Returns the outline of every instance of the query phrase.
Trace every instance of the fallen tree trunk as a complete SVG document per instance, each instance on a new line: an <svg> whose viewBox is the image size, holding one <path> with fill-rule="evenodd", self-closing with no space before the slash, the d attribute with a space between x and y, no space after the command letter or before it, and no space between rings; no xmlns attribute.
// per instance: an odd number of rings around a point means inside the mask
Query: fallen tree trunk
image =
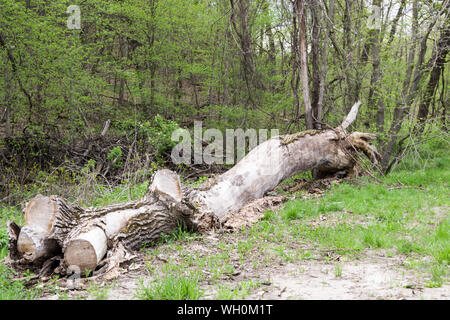
<svg viewBox="0 0 450 320"><path fill-rule="evenodd" d="M21 229L13 223L9 223L10 237L10 260L18 264L24 263L38 265L60 252L64 253L63 268L76 267L82 274L87 270L94 271L106 256L108 261L112 261L110 252L120 246L130 249L138 249L144 245L157 242L163 234L171 233L180 224L199 232L219 228L228 215L234 214L251 201L263 197L265 193L272 190L283 180L297 173L314 169L324 175L345 171L351 174L356 164L355 158L357 151L363 151L375 164L379 156L375 149L369 142L375 135L357 132L348 135L345 130L355 119L360 103L357 102L339 128L327 130L309 130L290 135L273 137L255 148L235 166L224 174L210 180L199 188L191 188L181 185L178 175L170 170L160 170L153 176L147 192L140 200L127 203L95 208L82 208L71 204L57 196L46 197L39 195L30 201L25 210L25 226Z"/></svg>

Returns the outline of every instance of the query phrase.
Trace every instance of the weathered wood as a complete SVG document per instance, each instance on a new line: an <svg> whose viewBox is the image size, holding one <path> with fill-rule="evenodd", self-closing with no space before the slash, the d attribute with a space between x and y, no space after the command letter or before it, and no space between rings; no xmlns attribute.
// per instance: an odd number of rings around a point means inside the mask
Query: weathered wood
<svg viewBox="0 0 450 320"><path fill-rule="evenodd" d="M18 251L23 257L25 259L31 262L50 256L57 251L58 247L56 241L47 239L52 229L56 213L56 205L50 198L38 195L28 203L25 209L25 226L20 231L17 241L17 247Z"/></svg>
<svg viewBox="0 0 450 320"><path fill-rule="evenodd" d="M154 176L146 194L143 198L127 208L120 208L95 219L86 222L74 228L67 237L63 245L64 258L67 266L78 266L81 272L88 270L94 270L106 253L108 246L112 247L114 243L120 239L127 247L134 249L138 248L144 244L158 241L161 234L166 234L172 232L180 222L186 222L181 209L182 194L179 178L175 173L169 170L160 170Z"/></svg>
<svg viewBox="0 0 450 320"><path fill-rule="evenodd" d="M291 135L274 137L259 145L230 170L219 176L208 181L207 185L200 188L191 188L181 185L178 175L170 170L159 170L153 176L147 192L141 199L126 203L95 208L82 208L71 204L57 196L46 197L39 195L30 201L25 211L26 224L22 229L11 226L11 238L10 247L17 250L27 261L36 263L60 250L64 253L63 267L67 268L75 266L82 273L87 270L94 271L99 264L104 264L112 261L116 264L123 260L124 250L137 249L144 245L157 242L163 234L172 233L180 223L199 232L219 228L233 213L235 222L240 209L254 200L262 198L266 192L273 190L284 179L301 172L314 169L325 174L336 172L351 172L355 164L355 156L358 151L364 152L375 164L379 155L369 141L375 138L375 135L357 132L347 134L345 130L355 119L360 104L358 101L352 108L348 116L338 128L329 130L309 130ZM12 260L22 258L10 254ZM122 256L114 257L116 253Z"/></svg>
<svg viewBox="0 0 450 320"><path fill-rule="evenodd" d="M362 102L358 101L352 107L350 111L346 117L341 124L340 127L342 130L346 130L350 124L352 124L356 118L359 108Z"/></svg>
<svg viewBox="0 0 450 320"><path fill-rule="evenodd" d="M94 270L106 253L107 249L107 238L105 233L100 227L95 227L88 231L82 233L73 239L70 240L66 247L64 256L67 266L76 266L80 268L80 272L84 272L87 270Z"/></svg>

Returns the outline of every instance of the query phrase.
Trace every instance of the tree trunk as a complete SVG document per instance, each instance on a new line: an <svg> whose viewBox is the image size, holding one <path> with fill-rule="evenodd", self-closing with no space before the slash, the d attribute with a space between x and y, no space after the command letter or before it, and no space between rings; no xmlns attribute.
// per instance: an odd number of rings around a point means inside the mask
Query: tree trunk
<svg viewBox="0 0 450 320"><path fill-rule="evenodd" d="M255 148L234 167L216 178L212 178L202 186L194 189L181 185L177 174L167 169L158 171L154 176L146 194L139 200L126 203L94 208L82 208L71 204L57 196L46 197L39 195L30 201L25 210L25 226L21 229L13 223L9 223L10 237L10 260L12 265L29 264L38 265L62 251L64 257L62 267L70 270L75 266L82 273L88 270L93 271L104 261L111 261L112 254L120 245L131 250L159 241L161 235L171 233L181 224L192 230L203 232L220 227L230 214L235 214L248 203L263 196L267 192L272 190L283 180L297 173L314 169L325 175L343 171L351 172L355 165L355 150L363 151L375 164L379 156L375 149L368 141L375 138L375 135L357 132L348 135L345 130L355 119L360 104L358 101L340 127L332 130L309 130L286 136L276 136L264 142Z"/></svg>
<svg viewBox="0 0 450 320"><path fill-rule="evenodd" d="M389 139L387 143L383 146L382 151L381 167L387 172L388 168L392 166L389 163L393 150L397 142L398 136L409 107L410 102L408 97L413 97L408 95L408 92L410 85L412 73L414 66L414 61L418 37L417 35L418 29L418 1L414 0L413 5L412 23L411 42L411 46L408 53L407 63L408 67L405 73L405 79L403 85L403 93L404 101L402 101L400 105L396 106L394 110L394 115L392 123L388 133Z"/></svg>
<svg viewBox="0 0 450 320"><path fill-rule="evenodd" d="M323 44L321 52L320 67L317 66L319 65L318 48L313 50L315 56L317 52L317 56L313 61L313 76L315 79L314 83L312 109L313 109L314 123L314 129L322 129L323 110L323 106L327 68L327 51L328 41L332 24L330 23L325 23L326 26L323 40ZM329 9L327 13L325 7L323 7L324 15L320 15L320 5L316 9L313 4L312 10L315 22L314 25L317 31L313 33L315 35L312 42L314 47L318 47L319 37L321 26L318 24L322 16L328 16L331 21L333 21L334 11L334 0L331 0L329 4Z"/></svg>
<svg viewBox="0 0 450 320"><path fill-rule="evenodd" d="M300 109L299 92L298 87L299 89L298 72L299 68L298 67L298 39L297 32L298 34L296 7L294 4L293 8L292 23L293 27L291 35L292 40L291 53L291 59L292 73L290 82L293 94L293 109L295 113L295 119L297 122L301 114Z"/></svg>
<svg viewBox="0 0 450 320"><path fill-rule="evenodd" d="M372 74L370 83L370 87L368 99L369 108L371 109L373 114L376 118L377 129L380 134L384 131L384 103L382 100L382 96L380 93L381 86L380 82L381 78L380 63L380 52L382 39L382 35L380 32L380 27L377 26L370 31L370 35L372 43ZM382 0L373 0L372 5L379 8L381 5Z"/></svg>
<svg viewBox="0 0 450 320"><path fill-rule="evenodd" d="M321 36L321 27L319 23L320 19L319 20L320 12L317 4L312 4L310 10L311 8L312 23L311 46L311 50L312 78L311 101L312 116L313 118L313 127L316 129L321 129L320 123L321 121L321 114L319 114L319 103L320 85L322 77L323 66L320 62L321 55L320 51L319 43ZM323 47L326 47L326 42L324 42Z"/></svg>
<svg viewBox="0 0 450 320"><path fill-rule="evenodd" d="M298 45L299 67L300 68L299 73L302 85L302 91L303 99L305 107L305 111L306 129L313 129L313 125L312 110L310 96L309 92L308 69L307 59L306 38L306 28L305 15L304 0L296 0L295 4L297 8L298 22Z"/></svg>
<svg viewBox="0 0 450 320"><path fill-rule="evenodd" d="M429 107L431 103L439 83L440 76L445 67L447 53L450 51L450 15L447 11L447 15L440 29L440 37L434 48L431 60L433 65L428 83L422 100L419 106L418 115L418 119L419 125L416 129L421 133L424 129L424 125L427 119L429 111ZM448 1L447 6L447 10L450 9L450 5Z"/></svg>
<svg viewBox="0 0 450 320"><path fill-rule="evenodd" d="M390 32L389 39L387 45L390 45L392 42L394 38L396 31L398 23L403 13L404 8L406 4L406 0L401 0L400 6L398 10L395 18L394 18Z"/></svg>
<svg viewBox="0 0 450 320"><path fill-rule="evenodd" d="M440 12L438 12L428 26L421 40L415 69L413 77L415 51L418 39L418 1L413 2L412 40L412 45L409 52L408 59L408 67L406 71L406 76L403 85L403 100L402 105L396 107L394 111L394 118L389 131L389 140L382 148L382 156L381 165L387 174L389 171L398 160L395 158L389 163L392 153L397 142L398 134L401 128L402 123L407 115L407 111L417 96L419 84L424 76L426 69L424 61L427 47L428 38L440 15L448 12L449 2L447 2L447 7ZM435 52L445 53L445 45L441 47L444 51L434 51L432 55L431 61L435 61ZM445 23L444 23L441 36L439 41L444 41L445 37ZM431 87L429 82L427 89L432 88L432 76L430 77ZM417 125L416 130L423 127ZM441 65L433 64L436 68ZM447 24L448 22L448 13L447 15ZM447 38L448 36L448 28L447 30Z"/></svg>

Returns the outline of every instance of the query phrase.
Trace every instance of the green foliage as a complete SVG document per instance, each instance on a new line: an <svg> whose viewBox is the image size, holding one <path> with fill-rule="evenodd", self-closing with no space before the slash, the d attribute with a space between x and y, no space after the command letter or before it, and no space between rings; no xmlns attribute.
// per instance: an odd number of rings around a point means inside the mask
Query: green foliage
<svg viewBox="0 0 450 320"><path fill-rule="evenodd" d="M34 299L39 296L39 291L31 289L27 289L24 285L25 280L12 280L16 277L12 270L9 269L0 262L0 300L19 300Z"/></svg>
<svg viewBox="0 0 450 320"><path fill-rule="evenodd" d="M123 164L121 160L120 160L122 157L123 156L121 147L119 146L115 146L117 147L112 148L108 154L106 159L112 161L114 167L117 168L122 166Z"/></svg>
<svg viewBox="0 0 450 320"><path fill-rule="evenodd" d="M0 259L3 259L7 254L8 236L6 229L1 228L0 231Z"/></svg>
<svg viewBox="0 0 450 320"><path fill-rule="evenodd" d="M152 123L148 122L143 123L140 128L141 132L145 134L148 137L150 145L152 146L155 151L155 155L156 159L160 162L164 162L165 158L170 155L172 149L178 142L172 140L172 133L179 128L178 124L173 121L165 119L162 116L156 115Z"/></svg>
<svg viewBox="0 0 450 320"><path fill-rule="evenodd" d="M402 161L395 167L399 170L406 170L413 171L426 168L441 168L448 167L450 162L449 153L449 148L447 136L436 127L432 127L427 133L420 137L414 137L403 144L406 146Z"/></svg>
<svg viewBox="0 0 450 320"><path fill-rule="evenodd" d="M89 159L85 166L82 168L81 173L83 174L87 174L92 173L95 168L96 162L97 161L93 159Z"/></svg>

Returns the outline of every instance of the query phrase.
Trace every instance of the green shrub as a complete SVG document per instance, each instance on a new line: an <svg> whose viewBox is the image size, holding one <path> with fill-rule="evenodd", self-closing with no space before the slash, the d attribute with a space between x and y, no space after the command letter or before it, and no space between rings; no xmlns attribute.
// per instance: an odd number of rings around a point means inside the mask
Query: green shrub
<svg viewBox="0 0 450 320"><path fill-rule="evenodd" d="M112 161L113 165L114 168L118 168L122 166L123 164L121 160L120 160L123 155L122 150L120 146L117 146L110 150L110 151L107 156L107 160Z"/></svg>
<svg viewBox="0 0 450 320"><path fill-rule="evenodd" d="M178 142L171 140L172 133L176 130L180 128L176 122L169 120L165 119L161 116L157 115L151 123L147 121L141 125L140 129L140 133L146 136L149 142L155 150L155 156L158 162L164 162L165 157L169 156L172 149Z"/></svg>

